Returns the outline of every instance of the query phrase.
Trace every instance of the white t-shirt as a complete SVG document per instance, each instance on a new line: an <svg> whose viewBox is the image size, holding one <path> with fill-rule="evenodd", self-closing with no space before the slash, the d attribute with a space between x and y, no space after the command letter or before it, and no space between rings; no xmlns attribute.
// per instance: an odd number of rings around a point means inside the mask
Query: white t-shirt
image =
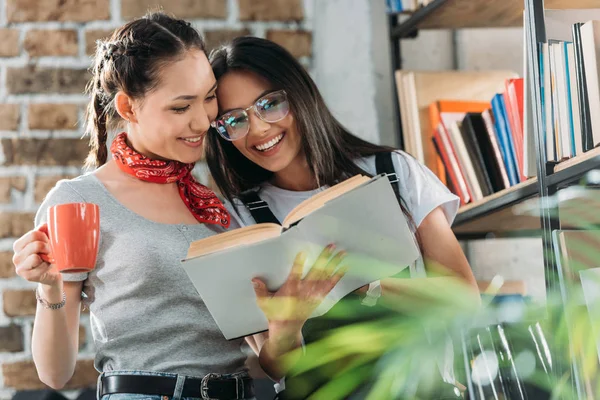
<svg viewBox="0 0 600 400"><path fill-rule="evenodd" d="M442 208L449 223L452 224L460 204L459 198L450 192L431 171L409 155L401 151L392 152L393 165L399 181L399 191L417 228L428 214L438 207ZM315 194L328 188L327 185L311 191L293 191L279 188L269 183L265 183L260 186L259 197L268 204L271 211L280 222L297 205ZM232 212L233 217L242 226L252 225L256 223L251 214L241 201L235 200L238 212L234 212L232 207L228 207ZM356 160L356 164L368 173L376 175L375 155ZM424 276L424 265L421 256L411 268L411 276Z"/></svg>

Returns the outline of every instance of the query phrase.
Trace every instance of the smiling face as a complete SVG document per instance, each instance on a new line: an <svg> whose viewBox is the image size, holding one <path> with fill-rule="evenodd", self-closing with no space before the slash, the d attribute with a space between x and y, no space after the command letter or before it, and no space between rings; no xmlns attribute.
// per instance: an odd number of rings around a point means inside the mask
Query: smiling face
<svg viewBox="0 0 600 400"><path fill-rule="evenodd" d="M266 170L277 173L283 171L295 162L303 160L301 136L297 129L296 123L292 111L288 112L286 116L275 122L267 122L256 114L253 108L247 110L249 121L248 134L240 139L232 141L233 145L247 158ZM277 91L269 81L253 73L246 71L230 71L221 77L218 83L217 96L219 104L220 116L233 110L246 109L258 103L258 105L265 104L265 96Z"/></svg>
<svg viewBox="0 0 600 400"><path fill-rule="evenodd" d="M216 118L218 110L216 98L216 81L210 65L204 52L195 49L187 51L179 60L167 63L160 69L158 86L139 100L133 100L133 110L136 121L131 123L131 130L129 138L133 147L139 152L153 159L175 160L185 163L194 163L203 157L202 141L212 122Z"/></svg>

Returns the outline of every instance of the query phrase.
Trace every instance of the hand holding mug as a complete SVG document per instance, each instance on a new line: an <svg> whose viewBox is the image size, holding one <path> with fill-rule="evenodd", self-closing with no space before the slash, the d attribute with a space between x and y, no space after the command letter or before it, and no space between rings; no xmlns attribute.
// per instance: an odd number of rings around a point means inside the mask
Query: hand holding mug
<svg viewBox="0 0 600 400"><path fill-rule="evenodd" d="M41 226L35 230L31 231L15 242L13 246L14 250L13 262L16 267L17 274L30 281L50 285L62 281L61 273L69 273L88 272L94 269L97 257L100 231L99 226L99 209L97 205L90 203L70 203L53 206L48 209L48 223Z"/></svg>
<svg viewBox="0 0 600 400"><path fill-rule="evenodd" d="M55 265L45 262L42 258L50 252L50 248L49 239L47 233L47 223L29 232L14 242L13 247L14 254L13 259L17 274L26 280L32 282L39 283L50 286L56 286L62 283L62 277Z"/></svg>

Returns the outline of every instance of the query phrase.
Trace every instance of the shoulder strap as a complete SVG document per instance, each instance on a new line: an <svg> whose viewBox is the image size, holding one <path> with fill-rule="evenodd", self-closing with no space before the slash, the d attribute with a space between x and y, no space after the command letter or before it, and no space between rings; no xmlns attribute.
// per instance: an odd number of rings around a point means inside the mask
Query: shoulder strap
<svg viewBox="0 0 600 400"><path fill-rule="evenodd" d="M256 223L275 223L281 225L280 221L274 215L265 201L261 199L256 191L252 190L244 193L239 196L240 199L244 204L251 214L254 219Z"/></svg>
<svg viewBox="0 0 600 400"><path fill-rule="evenodd" d="M399 181L394 168L392 158L392 152L382 152L380 153L376 153L375 158L376 166L376 170L377 174L386 174L399 201L401 198L399 190Z"/></svg>

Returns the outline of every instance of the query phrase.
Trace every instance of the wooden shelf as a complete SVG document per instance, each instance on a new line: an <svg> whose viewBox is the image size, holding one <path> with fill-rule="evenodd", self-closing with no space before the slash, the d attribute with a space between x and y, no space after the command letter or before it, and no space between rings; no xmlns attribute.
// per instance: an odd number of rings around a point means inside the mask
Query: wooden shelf
<svg viewBox="0 0 600 400"><path fill-rule="evenodd" d="M600 168L600 148L596 148L570 159L564 161L558 164L554 168L554 173L548 177L548 185L555 185L560 188L567 186L581 179L589 171Z"/></svg>
<svg viewBox="0 0 600 400"><path fill-rule="evenodd" d="M533 178L519 184L489 196L479 201L461 207L453 226L455 234L466 237L470 235L476 236L490 232L504 232L535 231L541 229L539 216L525 215L514 210L511 206L522 203L527 199L538 196L537 178ZM600 148L595 148L583 154L555 165L553 174L547 177L547 185L562 189L578 183L589 171L600 168ZM573 204L583 205L581 203L566 201L560 196L561 209L566 207L572 214ZM594 224L600 225L599 221L594 220Z"/></svg>
<svg viewBox="0 0 600 400"><path fill-rule="evenodd" d="M556 173L562 171L575 165L583 163L593 159L600 156L600 147L591 150L575 157L561 162L555 166L554 171Z"/></svg>
<svg viewBox="0 0 600 400"><path fill-rule="evenodd" d="M538 181L535 177L528 180L520 183L511 187L495 193L491 195L486 197L481 200L467 204L461 207L458 214L464 213L476 208L481 207L488 203L492 202L495 200L500 199L508 195L519 191L524 188L534 184Z"/></svg>
<svg viewBox="0 0 600 400"><path fill-rule="evenodd" d="M537 178L532 178L526 181L509 188L493 194L479 201L461 207L453 225L453 229L456 234L460 236L477 235L492 232L535 231L540 229L540 218L524 215L518 215L514 213L511 206L518 204L527 199L538 195Z"/></svg>
<svg viewBox="0 0 600 400"><path fill-rule="evenodd" d="M446 29L479 28L516 27L523 26L523 14L524 4L523 0L434 0L429 5L414 12L410 18L393 28L390 33L392 38L401 38L406 37L413 33L415 29ZM596 8L600 7L598 0L545 0L545 9L573 9Z"/></svg>
<svg viewBox="0 0 600 400"><path fill-rule="evenodd" d="M555 219L557 211L560 219L560 229L567 230L596 229L600 229L600 215L597 211L600 207L600 189L593 187L588 187L576 185L558 191L553 195L549 197L548 207L550 207L551 217ZM515 213L519 215L526 215L540 219L540 212L541 214L539 198L531 198L523 202L516 207Z"/></svg>

